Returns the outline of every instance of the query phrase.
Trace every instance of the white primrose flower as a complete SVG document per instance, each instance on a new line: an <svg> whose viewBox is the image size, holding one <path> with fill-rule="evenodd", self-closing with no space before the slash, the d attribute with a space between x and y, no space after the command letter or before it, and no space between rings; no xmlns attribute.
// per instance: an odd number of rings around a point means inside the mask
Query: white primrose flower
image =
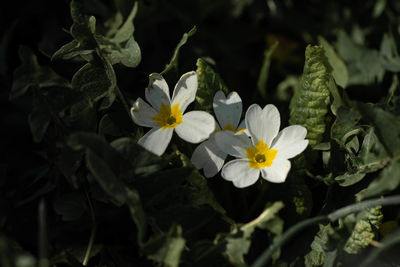
<svg viewBox="0 0 400 267"><path fill-rule="evenodd" d="M242 112L242 101L239 95L235 92L230 93L226 98L225 94L221 91L218 91L215 95L213 101L213 108L218 122L216 125L216 129L214 133L210 135L209 139L200 144L194 151L191 158L191 161L197 169L203 169L204 174L207 178L212 177L218 173L221 169L227 156L227 154L220 149L216 143L215 138L215 133L222 131L229 131L233 133L245 130L244 119L239 126L239 123Z"/></svg>
<svg viewBox="0 0 400 267"><path fill-rule="evenodd" d="M289 159L294 157L304 151L308 144L308 140L305 139L307 132L306 128L298 125L288 126L279 132L280 124L280 115L278 109L272 104L266 105L263 110L258 104L253 104L248 109L245 116L246 129L250 135L251 141L245 133L222 132L218 132L215 137L218 146L226 153L238 158L225 164L221 172L222 177L228 181L232 181L235 186L239 188L243 188L254 184L258 179L260 175L266 180L275 183L280 183L284 182L291 166Z"/></svg>
<svg viewBox="0 0 400 267"><path fill-rule="evenodd" d="M198 85L197 74L193 71L181 76L174 89L172 99L170 97L168 84L160 74L154 73L150 74L149 79L149 85L145 91L146 100L152 105L149 105L139 97L135 102L131 110L132 117L135 123L141 126L153 128L143 136L138 142L143 147L157 155L162 155L165 151L172 137L174 129L179 137L188 142L193 143L199 143L208 138L211 133L215 130L215 121L213 116L203 111L192 111L184 113L189 104L194 101Z"/></svg>

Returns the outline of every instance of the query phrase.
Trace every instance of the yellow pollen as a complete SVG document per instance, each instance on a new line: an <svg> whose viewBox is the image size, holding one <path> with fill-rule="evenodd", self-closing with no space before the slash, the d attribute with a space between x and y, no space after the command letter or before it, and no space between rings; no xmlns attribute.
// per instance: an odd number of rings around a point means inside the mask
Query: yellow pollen
<svg viewBox="0 0 400 267"><path fill-rule="evenodd" d="M273 149L269 149L267 145L265 144L263 140L260 140L255 146L247 148L246 150L247 156L249 160L249 164L250 168L259 168L270 167L278 152L278 150Z"/></svg>
<svg viewBox="0 0 400 267"><path fill-rule="evenodd" d="M179 108L179 104L176 104L171 107L163 103L161 105L159 114L156 115L151 118L164 130L168 128L173 128L182 123L182 113L180 109Z"/></svg>

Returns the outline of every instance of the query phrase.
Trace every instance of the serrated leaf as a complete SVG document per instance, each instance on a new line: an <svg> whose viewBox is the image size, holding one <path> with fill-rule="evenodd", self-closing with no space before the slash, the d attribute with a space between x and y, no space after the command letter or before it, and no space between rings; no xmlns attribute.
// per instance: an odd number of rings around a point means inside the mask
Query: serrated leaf
<svg viewBox="0 0 400 267"><path fill-rule="evenodd" d="M323 265L328 257L328 253L336 250L332 248L331 244L335 234L335 231L331 224L323 225L319 224L319 231L314 238L313 242L311 244L311 250L305 257L305 266L310 267L319 266Z"/></svg>
<svg viewBox="0 0 400 267"><path fill-rule="evenodd" d="M176 47L174 51L173 55L170 61L166 66L165 69L159 74L163 75L170 71L170 70L174 68L176 69L178 66L178 60L179 52L182 46L187 43L188 38L195 34L197 29L196 30L196 26L194 26L188 33L184 33L180 41Z"/></svg>
<svg viewBox="0 0 400 267"><path fill-rule="evenodd" d="M363 248L367 247L374 238L376 234L375 232L380 226L382 222L383 216L381 206L375 208L369 209L363 212L358 216L357 221L354 227L350 236L347 240L344 246L343 250L350 254L356 254L360 252Z"/></svg>
<svg viewBox="0 0 400 267"><path fill-rule="evenodd" d="M325 56L327 57L329 63L332 68L332 75L336 83L337 84L343 88L346 88L347 82L349 78L349 77L346 66L342 60L336 53L334 49L322 36L318 36L318 40L321 46L322 45L323 47L325 52Z"/></svg>
<svg viewBox="0 0 400 267"><path fill-rule="evenodd" d="M22 64L15 70L13 80L13 84L10 93L10 99L14 99L26 93L29 88L33 86L39 88L44 88L56 86L61 87L71 87L68 81L53 71L50 67L46 66L40 66L36 56L30 48L22 45L19 49L19 56L22 62Z"/></svg>
<svg viewBox="0 0 400 267"><path fill-rule="evenodd" d="M326 64L327 60L324 54L324 49L320 46L312 46L308 45L306 49L306 59L300 86L295 92L290 104L290 116L289 123L304 126L308 132L306 137L309 141L310 145L313 147L322 141L322 138L325 131L325 119L328 109L330 94L328 86L330 75L328 66Z"/></svg>
<svg viewBox="0 0 400 267"><path fill-rule="evenodd" d="M210 112L212 112L213 108L213 99L216 92L220 90L224 92L226 95L230 92L221 78L203 59L199 58L196 63L197 68L196 72L198 76L198 87L196 97L195 109L198 109Z"/></svg>

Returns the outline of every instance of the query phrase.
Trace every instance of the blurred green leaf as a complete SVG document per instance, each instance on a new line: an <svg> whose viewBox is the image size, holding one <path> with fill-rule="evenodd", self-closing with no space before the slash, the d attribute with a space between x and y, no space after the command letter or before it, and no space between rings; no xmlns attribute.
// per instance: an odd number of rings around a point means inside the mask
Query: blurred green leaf
<svg viewBox="0 0 400 267"><path fill-rule="evenodd" d="M151 240L146 243L142 248L142 250L147 256L149 258L162 266L169 267L178 267L180 262L181 255L185 247L186 242L182 235L182 230L181 226L173 225L168 233L162 234Z"/></svg>
<svg viewBox="0 0 400 267"><path fill-rule="evenodd" d="M126 191L124 183L118 177L119 172L124 161L120 154L99 136L91 133L75 133L69 137L69 145L74 149L79 150L83 149L86 155L85 156L87 167L90 171L95 179L101 187L108 195L113 202L117 205L123 205L126 201Z"/></svg>
<svg viewBox="0 0 400 267"><path fill-rule="evenodd" d="M257 84L257 88L260 94L263 98L266 98L267 94L267 84L269 75L269 71L271 62L271 57L274 52L280 43L276 42L264 52L264 57L263 62L258 78Z"/></svg>
<svg viewBox="0 0 400 267"><path fill-rule="evenodd" d="M398 53L395 41L392 35L390 34L384 34L381 44L380 49L381 60L382 64L385 68L386 69L393 72L399 72L400 70L400 57Z"/></svg>
<svg viewBox="0 0 400 267"><path fill-rule="evenodd" d="M301 125L307 128L307 138L311 146L313 147L322 141L322 138L325 131L325 120L328 110L328 105L330 102L330 94L328 86L330 75L330 70L327 64L327 60L324 54L324 49L320 46L312 46L308 45L305 52L306 58L301 83L299 88L295 92L290 103L290 116L289 123L292 124Z"/></svg>
<svg viewBox="0 0 400 267"><path fill-rule="evenodd" d="M196 63L197 67L196 71L198 76L198 87L196 95L196 102L195 109L199 109L211 112L213 111L213 101L215 93L220 90L224 92L226 95L230 92L221 78L203 59L199 58Z"/></svg>
<svg viewBox="0 0 400 267"><path fill-rule="evenodd" d="M343 29L338 32L337 48L339 55L342 57L346 64L349 75L348 86L358 84L364 85L382 81L385 71L385 70L381 63L381 56L377 50L369 49L365 47L355 43L347 34Z"/></svg>
<svg viewBox="0 0 400 267"><path fill-rule="evenodd" d="M229 259L232 264L236 266L241 266L245 265L244 256L247 254L251 244L251 237L253 233L256 228L267 229L269 230L278 228L280 230L274 232L279 236L283 229L283 222L280 220L276 220L278 211L282 209L284 205L282 202L275 202L269 207L264 210L257 218L250 222L239 227L235 227L226 237L220 236L216 238L220 243L223 239L226 243L227 242L225 254ZM273 219L276 224L272 225L269 224Z"/></svg>
<svg viewBox="0 0 400 267"><path fill-rule="evenodd" d="M20 46L19 51L19 56L22 63L15 71L14 74L12 87L10 93L10 99L14 99L21 96L27 92L30 87L43 88L53 87L56 86L61 87L65 87L69 88L70 86L69 82L55 72L48 66L40 66L36 56L30 48L26 46Z"/></svg>
<svg viewBox="0 0 400 267"><path fill-rule="evenodd" d="M369 104L359 103L357 106L364 120L369 123L374 127L379 140L384 146L387 152L394 156L400 156L400 122L399 118L395 116L390 113L385 111L378 107Z"/></svg>
<svg viewBox="0 0 400 267"><path fill-rule="evenodd" d="M323 47L325 52L325 56L327 57L329 63L332 68L332 75L336 83L337 84L343 88L346 88L347 82L349 78L349 77L346 66L342 60L336 53L334 49L322 36L318 36L318 40L321 46L322 45Z"/></svg>
<svg viewBox="0 0 400 267"><path fill-rule="evenodd" d="M86 208L86 201L84 197L80 193L76 192L70 192L72 193L57 195L57 196L53 204L55 210L57 214L61 215L63 220L66 221L72 221L78 219L85 212Z"/></svg>
<svg viewBox="0 0 400 267"><path fill-rule="evenodd" d="M184 33L180 41L176 47L174 51L173 55L170 61L166 66L162 72L159 74L163 75L170 71L172 69L177 69L178 65L178 60L179 52L182 46L187 43L188 38L195 34L197 29L195 25L188 33Z"/></svg>

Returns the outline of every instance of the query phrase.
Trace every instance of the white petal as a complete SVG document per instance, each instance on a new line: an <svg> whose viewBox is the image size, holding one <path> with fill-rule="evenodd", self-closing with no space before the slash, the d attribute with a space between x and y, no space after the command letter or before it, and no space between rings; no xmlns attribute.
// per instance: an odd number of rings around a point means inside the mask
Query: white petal
<svg viewBox="0 0 400 267"><path fill-rule="evenodd" d="M198 86L197 74L195 71L191 71L182 75L180 79L177 83L174 89L172 100L172 105L179 104L179 107L182 112L182 113L186 110L187 106L195 100L195 98Z"/></svg>
<svg viewBox="0 0 400 267"><path fill-rule="evenodd" d="M182 123L175 127L176 133L184 140L191 143L199 143L203 141L209 137L211 133L215 130L215 121L213 116L206 112L202 111L192 111L183 115L182 119Z"/></svg>
<svg viewBox="0 0 400 267"><path fill-rule="evenodd" d="M160 74L156 73L153 73L149 75L149 84L145 91L145 96L147 101L155 108L158 113L160 110L161 103L163 103L167 105L170 105L170 100L169 89L168 85L164 79Z"/></svg>
<svg viewBox="0 0 400 267"><path fill-rule="evenodd" d="M246 148L251 147L252 147L251 141L249 137L243 132L236 133L236 134L230 131L220 131L222 132L217 132L215 135L215 139L217 144L222 151L228 154L238 158L247 158Z"/></svg>
<svg viewBox="0 0 400 267"><path fill-rule="evenodd" d="M272 148L277 149L279 157L289 159L294 157L304 151L308 145L308 140L303 139L306 137L307 131L305 127L297 125L293 125L288 127L287 127L280 131L278 135L275 139L273 143Z"/></svg>
<svg viewBox="0 0 400 267"><path fill-rule="evenodd" d="M262 169L261 170L262 177L266 180L273 183L282 183L284 182L291 167L291 164L289 160L277 157L278 158L275 158L271 166L270 167L266 167Z"/></svg>
<svg viewBox="0 0 400 267"><path fill-rule="evenodd" d="M157 114L157 113L154 109L139 97L135 102L132 107L130 111L131 111L131 115L135 123L141 126L148 127L157 127L157 125L153 119L151 118Z"/></svg>
<svg viewBox="0 0 400 267"><path fill-rule="evenodd" d="M230 93L227 98L222 91L218 91L215 95L213 101L213 108L218 121L223 129L229 123L235 130L238 125L242 112L242 101L239 95L235 92Z"/></svg>
<svg viewBox="0 0 400 267"><path fill-rule="evenodd" d="M204 174L207 178L215 176L221 169L224 163L227 154L220 150L215 142L213 134L209 139L200 144L194 151L191 158L191 161L197 169L203 169Z"/></svg>
<svg viewBox="0 0 400 267"><path fill-rule="evenodd" d="M250 168L248 160L241 159L237 159L229 162L225 164L221 172L222 176L225 180L232 181L235 187L242 188L247 187L255 183L258 179L260 174L260 170L255 168Z"/></svg>
<svg viewBox="0 0 400 267"><path fill-rule="evenodd" d="M139 139L138 144L139 144L151 152L159 156L161 156L165 151L171 139L173 132L173 128L167 128L164 130L161 128L153 128L148 132L141 138Z"/></svg>
<svg viewBox="0 0 400 267"><path fill-rule="evenodd" d="M245 116L246 124L246 128L249 132L252 138L253 144L256 145L262 139L270 148L273 139L275 138L278 133L280 125L280 115L278 109L274 105L270 104L265 106L263 110L256 104L252 104L248 109Z"/></svg>

